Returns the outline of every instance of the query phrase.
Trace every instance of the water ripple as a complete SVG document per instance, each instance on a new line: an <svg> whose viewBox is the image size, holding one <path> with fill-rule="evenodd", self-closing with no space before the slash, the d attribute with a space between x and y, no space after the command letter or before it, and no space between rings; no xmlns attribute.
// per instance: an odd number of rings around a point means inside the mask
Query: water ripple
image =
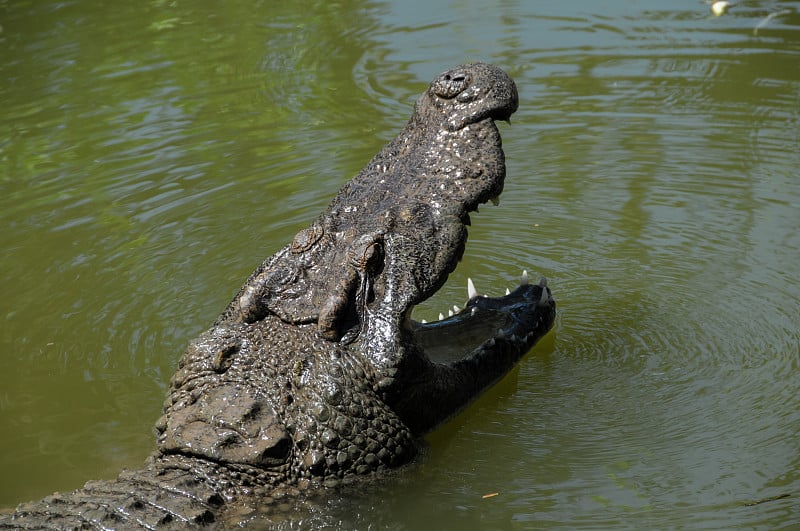
<svg viewBox="0 0 800 531"><path fill-rule="evenodd" d="M207 325L258 262L291 239L407 120L411 104L432 77L453 64L484 59L508 68L520 87L521 105L511 127L501 124L509 174L501 206L475 213L465 260L425 311L434 314L466 298L466 276L488 295L514 285L522 269L548 277L559 306L558 324L513 374L432 438L422 463L378 487L322 503L320 520L346 527L496 527L500 521L525 527L682 528L792 525L800 481L796 384L800 338L795 321L800 299L797 283L800 140L800 82L797 77L798 2L780 2L781 14L770 19L765 5L740 4L724 17L712 18L704 4L509 3L372 2L356 8L342 4L233 3L225 9L165 2L84 8L78 3L14 5L3 22L0 196L5 308L2 338L12 364L0 403L15 440L4 441L5 471L26 481L4 500L78 486L87 476L54 486L53 469L112 474L123 464L136 465L151 448L149 430L176 358L187 339ZM46 405L64 396L74 397L75 415ZM747 506L786 493L793 497Z"/></svg>

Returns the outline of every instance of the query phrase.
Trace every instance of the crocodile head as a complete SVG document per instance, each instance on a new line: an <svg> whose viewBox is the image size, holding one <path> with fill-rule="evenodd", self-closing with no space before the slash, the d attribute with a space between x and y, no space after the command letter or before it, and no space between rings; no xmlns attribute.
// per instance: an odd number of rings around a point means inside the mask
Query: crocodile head
<svg viewBox="0 0 800 531"><path fill-rule="evenodd" d="M380 384L386 401L414 433L424 433L446 420L502 376L553 326L556 306L545 279L532 284L523 272L519 288L504 296L492 298L479 294L469 279L466 303L451 316L428 324L410 319L413 307L433 295L442 286L461 259L466 244L470 213L489 200L497 203L505 178L504 152L495 120L508 120L519 104L513 80L497 67L475 63L447 71L434 80L415 106L415 113L404 132L365 169L377 182L384 183L383 167L392 177L384 202L390 230L381 231L382 261L371 287L375 299L358 314L360 348L382 372ZM395 171L386 161L400 160Z"/></svg>
<svg viewBox="0 0 800 531"><path fill-rule="evenodd" d="M412 117L399 135L379 152L356 177L343 186L326 210L288 245L267 260L254 272L212 328L191 344L175 377L159 428L159 447L165 455L191 455L230 466L243 465L285 477L340 477L399 464L413 454L413 439L447 419L506 373L553 325L556 307L545 281L529 283L526 274L517 290L496 298L480 295L470 284L467 303L452 316L428 324L412 320L412 309L438 291L462 259L471 212L502 193L506 166L496 120L508 120L519 104L513 79L495 66L479 63L456 67L438 76L416 102Z"/></svg>

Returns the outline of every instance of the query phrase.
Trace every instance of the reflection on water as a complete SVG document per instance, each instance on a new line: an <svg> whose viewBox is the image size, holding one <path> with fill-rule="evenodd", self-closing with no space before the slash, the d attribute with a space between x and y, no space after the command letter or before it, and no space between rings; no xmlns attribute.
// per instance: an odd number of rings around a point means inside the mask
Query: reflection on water
<svg viewBox="0 0 800 531"><path fill-rule="evenodd" d="M509 69L520 87L521 104L511 126L501 125L510 174L500 207L487 206L474 216L466 257L445 288L416 313L426 319L464 299L467 275L486 293L501 293L526 268L549 278L560 307L557 331L541 343L513 375L432 437L418 464L368 488L331 496L307 509L309 525L405 528L616 528L782 527L798 524L800 407L795 393L800 339L797 327L800 184L800 2L748 2L715 19L703 3L536 3L463 1L442 5L412 2L227 5L164 3L106 9L48 2L4 8L0 64L5 113L0 119L0 218L3 222L2 345L11 367L0 376L0 425L2 445L0 507L137 465L152 448L151 424L158 414L166 383L187 340L209 324L256 264L291 238L407 119L414 97L436 73L464 60L488 60Z"/></svg>

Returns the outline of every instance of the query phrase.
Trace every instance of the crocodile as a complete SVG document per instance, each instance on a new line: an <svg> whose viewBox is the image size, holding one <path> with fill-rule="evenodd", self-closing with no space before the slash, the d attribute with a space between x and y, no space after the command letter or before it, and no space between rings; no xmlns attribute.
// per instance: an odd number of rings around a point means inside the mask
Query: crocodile
<svg viewBox="0 0 800 531"><path fill-rule="evenodd" d="M501 195L505 177L505 158L496 120L508 121L519 105L515 82L503 70L483 62L457 66L436 77L415 104L409 123L351 180L342 187L324 212L255 270L212 326L189 344L177 367L156 430L156 449L140 469L122 471L116 479L89 481L81 489L18 505L13 512L0 516L0 528L35 529L163 529L226 525L232 514L307 492L321 492L402 466L417 456L423 436L467 406L479 394L503 377L555 323L556 305L546 281L530 282L524 273L517 289L498 297L482 296L468 280L468 301L452 315L429 323L412 319L412 308L438 292L463 256L471 211Z"/></svg>

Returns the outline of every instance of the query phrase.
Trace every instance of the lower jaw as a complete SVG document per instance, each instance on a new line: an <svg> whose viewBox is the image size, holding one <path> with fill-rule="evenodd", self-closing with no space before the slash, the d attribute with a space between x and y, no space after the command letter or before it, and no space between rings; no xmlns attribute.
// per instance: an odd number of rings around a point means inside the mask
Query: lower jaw
<svg viewBox="0 0 800 531"><path fill-rule="evenodd" d="M537 288L529 287L527 272L523 272L520 285L513 293L506 289L506 296L496 298L478 294L470 278L468 281L468 291L469 299L463 310L455 306L448 312L449 316L439 315L439 320L428 323L424 321L419 322L407 319L406 326L412 334L416 343L428 356L433 362L448 363L464 359L481 347L490 347L494 345L495 340L506 339L510 336L518 336L521 343L532 330L526 330L515 318L515 314L521 312L532 312L537 307L546 305L551 301L546 279L542 278L538 285L541 289L540 295L531 298Z"/></svg>

